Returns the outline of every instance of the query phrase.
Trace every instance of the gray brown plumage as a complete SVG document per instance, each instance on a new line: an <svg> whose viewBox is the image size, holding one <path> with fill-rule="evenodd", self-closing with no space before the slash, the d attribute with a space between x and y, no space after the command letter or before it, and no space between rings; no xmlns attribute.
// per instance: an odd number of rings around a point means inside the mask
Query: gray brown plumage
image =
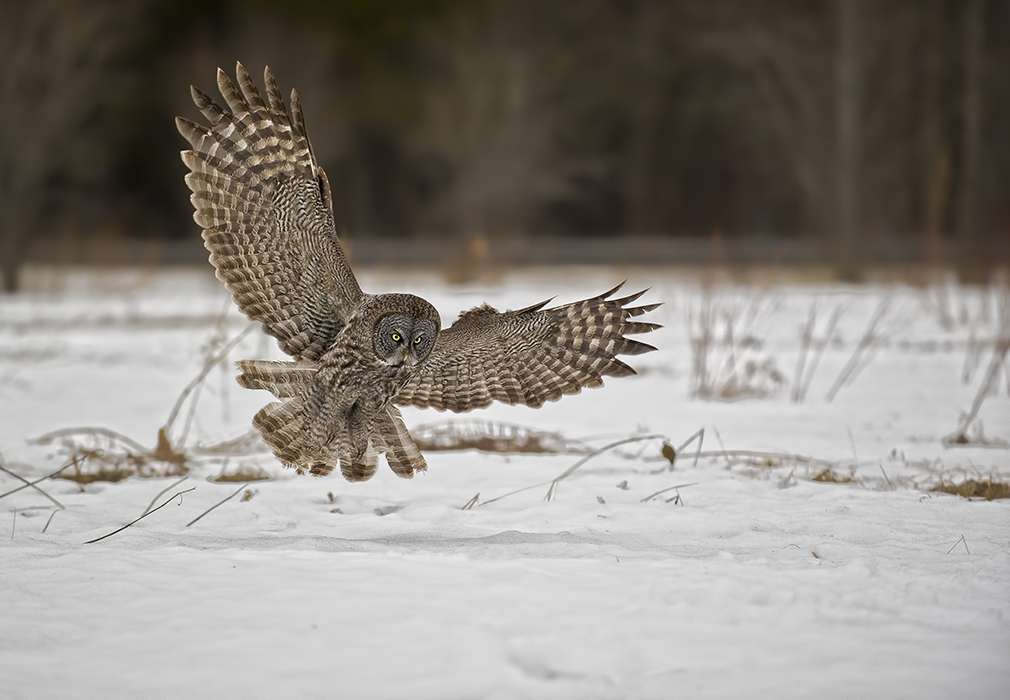
<svg viewBox="0 0 1010 700"><path fill-rule="evenodd" d="M484 407L495 401L534 407L603 383L603 376L627 376L636 372L616 356L641 354L656 348L624 336L650 332L658 325L632 320L659 305L629 306L645 292L612 299L620 286L591 299L547 309L547 301L516 311L500 312L486 305L467 311L450 327L442 331L437 311L422 298L404 294L368 295L361 291L336 237L328 179L313 154L297 94L292 90L289 113L270 69L265 69L266 102L242 64L236 65L237 87L220 68L217 83L228 109L193 87L192 94L209 127L178 117L176 126L193 147L181 155L191 172L185 177L212 264L242 312L262 325L294 361L280 362L253 360L240 362L239 384L251 389L265 389L281 400L264 407L253 420L280 461L301 471L323 476L339 465L344 477L355 482L373 476L381 453L393 471L404 478L427 468L423 457L410 437L396 405L409 405L461 412Z"/></svg>

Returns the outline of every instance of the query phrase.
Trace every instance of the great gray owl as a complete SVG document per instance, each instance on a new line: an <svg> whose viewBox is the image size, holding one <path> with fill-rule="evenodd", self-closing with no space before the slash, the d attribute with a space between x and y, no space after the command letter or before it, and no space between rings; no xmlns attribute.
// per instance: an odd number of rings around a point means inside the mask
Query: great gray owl
<svg viewBox="0 0 1010 700"><path fill-rule="evenodd" d="M191 96L210 126L178 117L176 126L193 147L181 156L191 171L185 178L211 262L243 313L260 324L295 361L241 361L239 383L249 389L266 389L279 399L259 411L253 421L280 461L304 474L328 475L338 463L345 478L354 482L372 477L381 453L397 476L410 477L427 465L403 423L397 404L464 412L498 401L535 407L601 384L603 376L627 376L636 372L615 356L640 354L656 348L624 336L652 331L658 325L630 320L659 305L628 306L645 292L611 300L618 287L591 299L548 309L546 301L519 310L500 312L486 305L464 312L450 328L442 330L438 313L429 302L410 294L363 294L343 254L335 229L328 178L312 153L297 92L291 91L289 112L270 69L265 69L266 102L243 65L236 65L237 87L220 68L216 79L227 110L194 87Z"/></svg>

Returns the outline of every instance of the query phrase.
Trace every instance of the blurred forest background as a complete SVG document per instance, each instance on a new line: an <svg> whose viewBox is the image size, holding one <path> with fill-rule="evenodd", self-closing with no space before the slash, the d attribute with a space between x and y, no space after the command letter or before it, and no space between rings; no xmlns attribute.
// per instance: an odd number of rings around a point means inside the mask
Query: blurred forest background
<svg viewBox="0 0 1010 700"><path fill-rule="evenodd" d="M1010 0L382 0L0 0L0 268L6 289L16 289L23 262L197 262L205 258L189 203L173 116L199 117L188 96L190 83L212 93L216 66L231 72L240 59L255 76L269 63L284 90L298 88L315 149L333 184L337 222L356 260L432 261L444 255L524 261L692 263L710 261L830 264L842 279L858 279L867 266L883 261L958 269L963 279L981 280L1009 258L1010 213Z"/></svg>

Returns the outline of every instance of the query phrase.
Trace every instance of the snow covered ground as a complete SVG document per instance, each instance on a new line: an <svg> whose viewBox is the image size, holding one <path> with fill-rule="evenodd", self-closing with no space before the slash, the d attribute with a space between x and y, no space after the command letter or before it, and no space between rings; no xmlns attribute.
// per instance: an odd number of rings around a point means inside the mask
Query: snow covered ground
<svg viewBox="0 0 1010 700"><path fill-rule="evenodd" d="M949 287L701 286L667 270L542 270L508 276L493 284L449 288L436 276L367 272L360 277L367 291L412 291L432 300L446 321L481 301L509 309L557 295L560 303L590 296L629 276L628 290L652 286L644 301L666 301L651 319L666 326L646 339L660 350L631 360L640 374L535 410L502 406L466 416L404 410L408 426L451 421L518 425L598 447L625 438L659 433L675 448L704 428L700 459L692 441L670 467L657 438L628 443L595 456L548 492L548 483L585 455L426 451L430 471L408 482L383 469L367 484L295 476L254 444L210 447L243 433L268 395L238 388L231 362L247 357L281 357L273 342L255 330L189 396L167 432L181 465L147 456L181 392L215 350L247 326L209 271L56 273L42 269L29 274L30 292L0 301L0 451L4 468L31 481L57 470L74 450L105 450L80 466L189 475L79 483L53 478L0 498L0 697L753 698L1004 698L1010 689L1010 500L970 500L929 489L940 484L1010 480L1010 406L1006 364L967 431L968 446L944 446L977 396L1008 314L1006 291ZM133 448L92 431L37 444L28 440L62 428L104 428L141 443ZM12 473L0 472L0 495L24 485ZM157 509L125 530L89 545L150 509ZM801 340L816 302L810 343ZM271 479L245 484L259 469ZM223 472L241 480L214 482Z"/></svg>

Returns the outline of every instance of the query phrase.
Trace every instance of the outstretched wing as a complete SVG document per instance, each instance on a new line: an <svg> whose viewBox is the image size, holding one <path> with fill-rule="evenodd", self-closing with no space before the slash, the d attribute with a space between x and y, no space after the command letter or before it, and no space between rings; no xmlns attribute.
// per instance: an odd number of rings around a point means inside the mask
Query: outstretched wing
<svg viewBox="0 0 1010 700"><path fill-rule="evenodd" d="M194 147L182 152L182 159L191 171L185 179L192 192L195 220L203 229L203 238L218 276L230 290L239 309L278 340L283 351L296 358L316 360L325 352L364 296L341 250L334 227L331 196L326 175L313 156L297 94L292 90L290 114L269 68L265 69L266 103L245 68L237 63L236 74L239 89L220 68L216 77L227 111L198 89L192 88L193 99L211 126L207 127L181 117L176 120L179 131Z"/></svg>
<svg viewBox="0 0 1010 700"><path fill-rule="evenodd" d="M536 407L565 395L579 393L582 388L602 386L604 376L624 376L636 374L632 368L617 358L620 354L635 355L654 350L654 346L626 338L626 334L647 333L661 326L629 320L659 306L655 304L629 307L644 291L619 299L608 298L620 289L620 285L602 295L568 305L544 309L548 301L516 311L500 312L486 305L467 311L449 328L441 332L430 356L419 368L418 372L393 400L398 404L462 412L485 407L495 401Z"/></svg>

